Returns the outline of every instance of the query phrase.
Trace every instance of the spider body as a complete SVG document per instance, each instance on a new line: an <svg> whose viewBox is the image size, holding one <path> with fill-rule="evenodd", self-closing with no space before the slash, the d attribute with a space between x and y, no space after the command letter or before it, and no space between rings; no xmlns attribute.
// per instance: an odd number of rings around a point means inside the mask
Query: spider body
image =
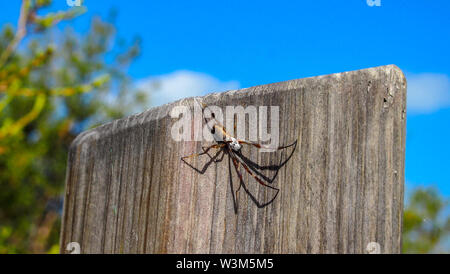
<svg viewBox="0 0 450 274"><path fill-rule="evenodd" d="M238 193L241 188L245 191L258 208L262 208L272 203L278 195L279 189L271 185L277 176L279 171L289 160L292 156L296 148L297 141L289 145L276 148L279 151L292 147L294 148L286 160L282 161L278 164L265 166L261 166L247 158L242 152L242 145L247 145L255 147L259 149L265 147L261 144L237 139L227 132L225 128L215 118L214 113L211 113L211 117L209 121L206 117L204 118L216 143L208 147L202 147L203 152L190 155L181 158L182 161L200 174L204 174L211 163L218 163L222 161L225 155L228 155L229 176L235 213L237 214L237 197ZM271 190L275 193L272 198L265 202L260 202L250 191L243 178L243 172L247 172L255 183L263 188ZM205 164L201 170L196 168L185 160L203 155L209 155L210 161ZM232 163L235 171L239 179L239 187L234 191L233 187L231 165ZM207 105L196 101L201 107L203 112L207 109ZM262 171L269 171L275 174L271 176L265 176ZM217 150L213 157L208 153L212 148ZM236 123L235 130L236 132Z"/></svg>
<svg viewBox="0 0 450 274"><path fill-rule="evenodd" d="M241 150L242 146L235 138L231 137L231 143L228 144L231 148L233 151L239 152Z"/></svg>
<svg viewBox="0 0 450 274"><path fill-rule="evenodd" d="M233 151L237 152L241 150L242 146L237 139L232 136L226 132L226 130L220 125L217 124L212 127L211 132L215 141L222 146L226 146L230 147Z"/></svg>

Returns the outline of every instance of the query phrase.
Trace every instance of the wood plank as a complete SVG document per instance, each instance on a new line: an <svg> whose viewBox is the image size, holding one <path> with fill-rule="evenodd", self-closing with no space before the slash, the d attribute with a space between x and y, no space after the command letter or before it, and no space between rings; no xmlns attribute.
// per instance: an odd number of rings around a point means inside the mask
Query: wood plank
<svg viewBox="0 0 450 274"><path fill-rule="evenodd" d="M168 116L174 106L188 106L193 110L195 102L191 97L107 124L83 133L72 144L69 155L61 243L62 254L69 242L80 242L82 253L367 253L367 245L371 242L379 243L383 253L399 253L401 249L401 236L404 184L405 133L406 117L406 80L400 69L392 65L289 81L208 95L201 99L209 105L224 106L279 106L280 144L299 142L289 162L281 169L274 184L280 191L273 203L263 208L257 208L246 193L240 190L238 214L234 212L227 158L219 163L213 163L204 174L199 174L181 161L181 157L200 151L205 142L187 141L175 141L171 136L171 128L177 120ZM268 164L275 159L275 154L258 152L257 148L244 148L243 153L256 162ZM245 181L253 178L248 174L243 174Z"/></svg>

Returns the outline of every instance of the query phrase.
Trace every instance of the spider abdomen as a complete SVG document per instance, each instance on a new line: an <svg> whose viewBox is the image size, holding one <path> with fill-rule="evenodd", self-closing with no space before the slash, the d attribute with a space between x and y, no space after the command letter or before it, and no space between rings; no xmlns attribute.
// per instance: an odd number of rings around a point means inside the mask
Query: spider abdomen
<svg viewBox="0 0 450 274"><path fill-rule="evenodd" d="M242 147L240 143L235 138L231 137L231 143L229 143L230 147L235 151L239 151L241 148Z"/></svg>

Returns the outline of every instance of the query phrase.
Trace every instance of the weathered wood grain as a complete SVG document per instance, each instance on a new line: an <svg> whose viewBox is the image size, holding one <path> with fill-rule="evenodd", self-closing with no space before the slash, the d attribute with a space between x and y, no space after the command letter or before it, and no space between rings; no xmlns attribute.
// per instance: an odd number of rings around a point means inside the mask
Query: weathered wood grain
<svg viewBox="0 0 450 274"><path fill-rule="evenodd" d="M366 253L368 242L380 243L382 253L398 253L401 249L402 212L403 206L406 108L406 81L401 71L393 65L361 70L283 82L205 96L204 100L213 105L276 105L280 106L280 141L285 144L298 139L298 146L292 158L281 171L275 184L281 190L274 203L263 209L256 208L246 195L241 195L238 215L234 214L226 162L212 165L204 175L198 174L180 161L180 157L199 151L203 142L174 142L170 136L170 128L175 121L167 115L174 105L194 105L193 99L186 99L113 122L83 133L72 144L69 155L60 252L65 252L66 245L71 242L80 242L82 253ZM265 154L255 155L260 160L268 160Z"/></svg>

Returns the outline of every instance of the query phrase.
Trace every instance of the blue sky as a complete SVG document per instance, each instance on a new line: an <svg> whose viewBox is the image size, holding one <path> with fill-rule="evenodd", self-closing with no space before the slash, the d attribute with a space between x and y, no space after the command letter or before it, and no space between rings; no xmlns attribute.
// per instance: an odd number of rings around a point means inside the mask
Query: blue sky
<svg viewBox="0 0 450 274"><path fill-rule="evenodd" d="M214 91L246 87L274 82L390 64L397 64L405 73L408 80L408 105L406 167L406 180L408 188L423 185L436 185L446 197L450 197L449 157L450 153L450 79L450 0L381 0L381 6L368 7L366 0L264 1L155 1L85 0L88 11L85 15L67 24L79 32L87 31L91 17L99 15L105 18L113 7L118 11L117 23L119 36L130 39L138 35L143 39L143 54L129 70L137 85L145 87L158 80L163 83L157 94L156 103L162 103L179 98ZM0 11L0 24L8 22L16 24L20 1L9 1ZM53 10L67 8L66 0L54 0Z"/></svg>

